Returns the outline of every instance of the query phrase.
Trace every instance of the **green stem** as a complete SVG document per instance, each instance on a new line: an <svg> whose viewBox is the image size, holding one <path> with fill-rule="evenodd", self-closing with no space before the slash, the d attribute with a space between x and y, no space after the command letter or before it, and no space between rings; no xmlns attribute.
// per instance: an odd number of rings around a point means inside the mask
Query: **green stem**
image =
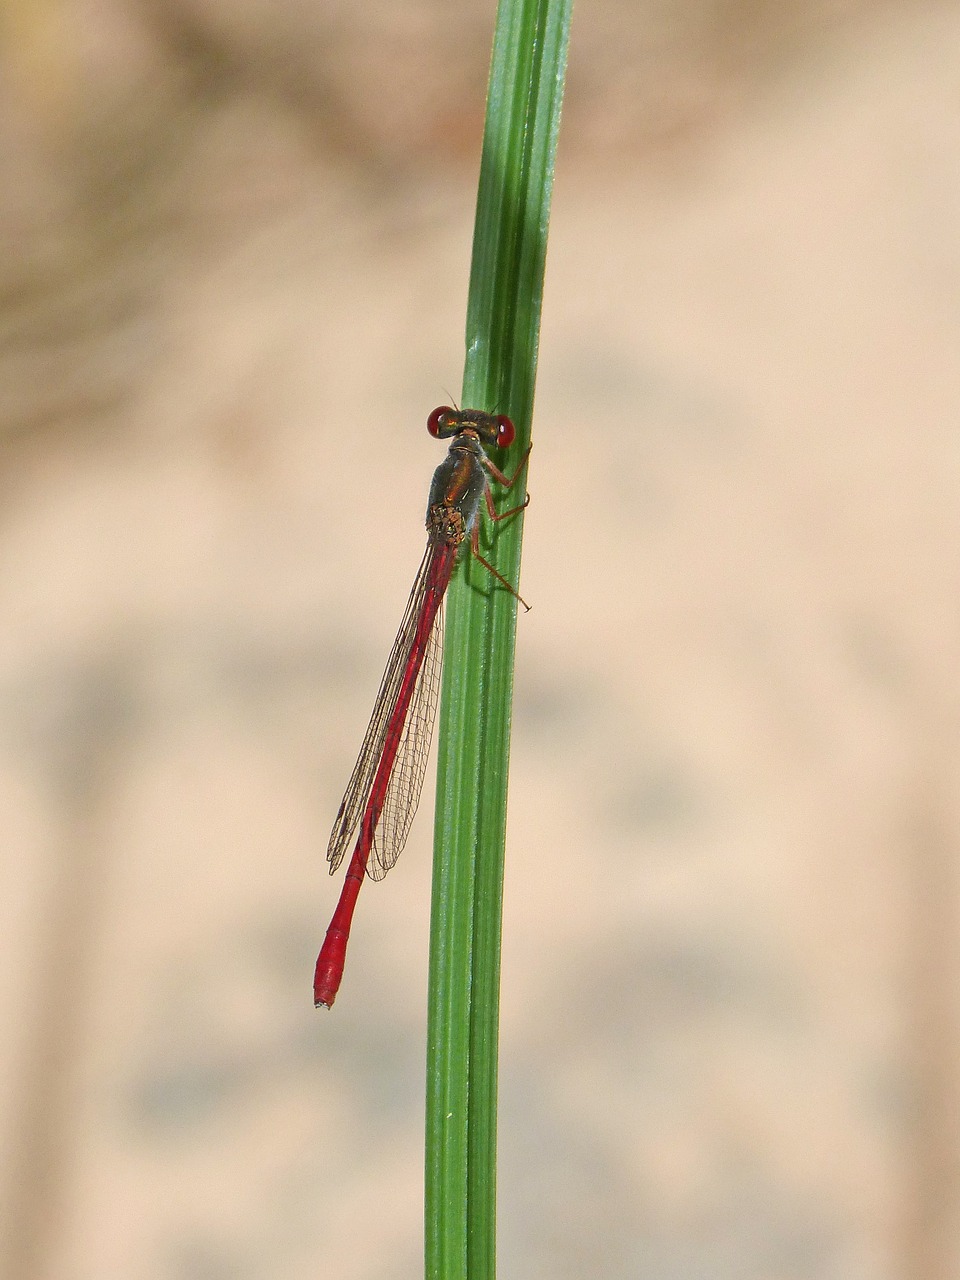
<svg viewBox="0 0 960 1280"><path fill-rule="evenodd" d="M426 1192L426 1275L429 1280L492 1280L495 1272L496 1114L502 884L516 615L516 600L466 557L449 590L445 674L440 720L428 1031ZM481 166L468 308L463 405L509 413L519 433L510 458L496 460L509 475L529 442L535 381L547 233L572 0L501 0L497 16ZM508 581L518 581L522 518L500 525L490 557ZM522 501L519 480L508 505Z"/></svg>

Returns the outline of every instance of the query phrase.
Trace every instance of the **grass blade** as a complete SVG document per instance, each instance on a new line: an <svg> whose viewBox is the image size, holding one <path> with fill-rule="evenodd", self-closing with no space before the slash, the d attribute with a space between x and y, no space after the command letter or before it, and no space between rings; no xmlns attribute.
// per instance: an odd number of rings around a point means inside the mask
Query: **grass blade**
<svg viewBox="0 0 960 1280"><path fill-rule="evenodd" d="M517 601L466 556L448 592L445 676L440 718L428 1033L426 1198L426 1276L431 1280L489 1280L495 1275L496 1114L502 881ZM509 475L530 439L548 222L572 0L501 0L498 10L487 107L468 305L463 405L510 413L519 436L503 466ZM499 526L494 546L486 552L509 582L518 581L522 519ZM509 505L523 499L519 480Z"/></svg>

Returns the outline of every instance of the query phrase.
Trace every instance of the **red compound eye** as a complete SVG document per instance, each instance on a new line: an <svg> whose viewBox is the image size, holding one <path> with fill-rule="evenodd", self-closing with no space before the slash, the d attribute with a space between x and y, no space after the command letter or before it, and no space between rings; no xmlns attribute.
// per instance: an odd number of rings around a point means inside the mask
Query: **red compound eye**
<svg viewBox="0 0 960 1280"><path fill-rule="evenodd" d="M448 418L456 412L449 406L440 406L432 411L427 420L427 430L435 438L439 438L445 434L450 434Z"/></svg>
<svg viewBox="0 0 960 1280"><path fill-rule="evenodd" d="M499 415L496 419L498 429L496 443L498 447L503 448L507 447L514 441L516 432L514 425L511 419L504 415Z"/></svg>

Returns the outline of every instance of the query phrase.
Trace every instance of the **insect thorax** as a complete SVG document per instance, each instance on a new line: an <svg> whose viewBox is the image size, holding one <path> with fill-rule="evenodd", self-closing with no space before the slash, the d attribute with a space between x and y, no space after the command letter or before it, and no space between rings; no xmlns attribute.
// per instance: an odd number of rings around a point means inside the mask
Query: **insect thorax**
<svg viewBox="0 0 960 1280"><path fill-rule="evenodd" d="M443 504L434 504L429 507L426 525L431 539L447 545L459 546L466 535L467 529L463 513L456 508Z"/></svg>

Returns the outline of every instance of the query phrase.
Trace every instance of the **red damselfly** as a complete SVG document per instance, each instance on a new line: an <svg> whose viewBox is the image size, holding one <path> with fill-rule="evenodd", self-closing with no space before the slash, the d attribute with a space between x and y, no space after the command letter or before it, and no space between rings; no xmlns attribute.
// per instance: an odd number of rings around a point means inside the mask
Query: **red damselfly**
<svg viewBox="0 0 960 1280"><path fill-rule="evenodd" d="M337 814L327 851L331 875L337 870L355 833L357 839L344 884L316 965L314 984L315 1006L331 1007L340 985L353 914L364 875L378 881L392 868L403 848L416 810L427 763L439 691L442 656L442 604L461 542L469 537L472 554L502 586L528 607L510 583L482 556L479 546L479 508L483 499L492 520L503 520L522 511L530 499L504 513L496 513L487 475L509 491L530 455L528 450L509 479L486 457L485 446L502 448L511 445L516 433L510 418L470 409L458 410L445 406L432 411L427 430L436 438L452 438L448 454L434 473L425 521L429 540L392 648L360 753Z"/></svg>

